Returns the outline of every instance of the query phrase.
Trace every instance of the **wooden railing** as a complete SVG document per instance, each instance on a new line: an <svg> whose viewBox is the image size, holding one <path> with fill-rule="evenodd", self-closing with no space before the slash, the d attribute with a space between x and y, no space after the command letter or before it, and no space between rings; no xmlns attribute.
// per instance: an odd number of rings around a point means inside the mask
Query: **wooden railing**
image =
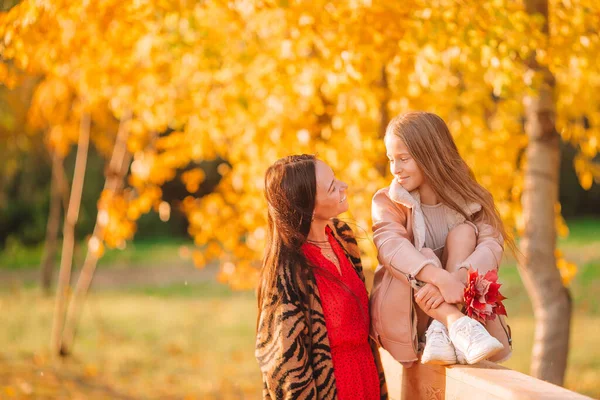
<svg viewBox="0 0 600 400"><path fill-rule="evenodd" d="M405 370L386 350L380 350L391 400L491 400L501 399L530 400L582 400L591 398L498 365L490 362L484 362L474 365L457 365L446 367L430 365L417 364Z"/></svg>

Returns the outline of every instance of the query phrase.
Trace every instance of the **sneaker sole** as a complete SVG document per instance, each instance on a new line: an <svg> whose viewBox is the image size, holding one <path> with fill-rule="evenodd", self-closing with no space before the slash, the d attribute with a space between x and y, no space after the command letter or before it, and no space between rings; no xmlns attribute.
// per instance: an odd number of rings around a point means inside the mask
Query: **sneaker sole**
<svg viewBox="0 0 600 400"><path fill-rule="evenodd" d="M464 355L460 357L459 357L457 353L456 357L457 361L457 364L463 365L467 365L468 363Z"/></svg>
<svg viewBox="0 0 600 400"><path fill-rule="evenodd" d="M439 359L433 359L423 358L423 355L421 358L421 362L422 364L433 365L453 365L457 363L457 362L456 358L443 359L437 358Z"/></svg>
<svg viewBox="0 0 600 400"><path fill-rule="evenodd" d="M421 363L427 365L442 365L440 366L449 365L453 365L457 364L457 361L453 360L452 361L444 360L421 360Z"/></svg>
<svg viewBox="0 0 600 400"><path fill-rule="evenodd" d="M494 348L490 351L482 353L470 359L465 356L465 360L466 359L468 364L470 365L475 364L490 357L491 357L503 349L504 347L501 345L500 347L496 347Z"/></svg>

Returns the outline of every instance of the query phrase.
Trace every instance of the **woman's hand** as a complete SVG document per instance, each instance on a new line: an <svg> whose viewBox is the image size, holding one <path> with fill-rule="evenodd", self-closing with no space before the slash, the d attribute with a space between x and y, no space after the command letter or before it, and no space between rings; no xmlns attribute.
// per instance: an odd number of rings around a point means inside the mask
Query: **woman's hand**
<svg viewBox="0 0 600 400"><path fill-rule="evenodd" d="M464 292L465 284L461 280L458 275L459 274L450 273L444 270L437 274L436 279L434 283L440 291L444 299L447 303L454 304L462 303L464 300Z"/></svg>
<svg viewBox="0 0 600 400"><path fill-rule="evenodd" d="M444 302L444 298L441 293L439 289L433 284L427 283L426 285L419 289L415 296L415 300L419 306L423 311L427 312L440 306Z"/></svg>

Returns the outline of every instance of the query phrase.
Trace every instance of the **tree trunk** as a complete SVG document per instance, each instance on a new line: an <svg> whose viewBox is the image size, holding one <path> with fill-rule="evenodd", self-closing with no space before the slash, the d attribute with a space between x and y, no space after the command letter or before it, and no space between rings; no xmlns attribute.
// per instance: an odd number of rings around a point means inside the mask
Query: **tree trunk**
<svg viewBox="0 0 600 400"><path fill-rule="evenodd" d="M68 208L66 213L63 230L63 240L59 276L57 284L57 289L55 307L51 337L51 352L54 356L60 354L61 339L64 321L66 304L69 286L75 241L75 226L78 218L82 195L83 186L86 169L91 125L90 114L84 113L81 118L77 152L73 179Z"/></svg>
<svg viewBox="0 0 600 400"><path fill-rule="evenodd" d="M98 260L98 254L88 248L85 260L75 288L73 299L70 303L67 315L61 348L61 355L69 355L72 349L77 327L81 314L83 305L88 291L91 284ZM131 159L131 155L127 150L127 140L129 132L126 126L127 117L121 121L106 175L104 190L112 193L116 193L122 189L124 178L128 170ZM98 239L101 243L104 239L104 226L101 222L100 214L101 210L98 210L98 217L96 221L92 237Z"/></svg>
<svg viewBox="0 0 600 400"><path fill-rule="evenodd" d="M47 226L44 250L44 255L40 266L41 276L41 285L43 290L46 295L50 294L58 242L58 236L60 228L61 204L63 209L67 211L68 203L68 196L66 184L66 178L63 165L63 161L57 153L52 153L52 170L50 204L50 208Z"/></svg>
<svg viewBox="0 0 600 400"><path fill-rule="evenodd" d="M520 266L520 272L533 305L536 323L534 347L532 355L531 374L535 377L559 385L563 384L568 352L571 314L571 302L568 290L563 286L561 276L556 264L555 253L556 240L555 217L555 205L558 200L558 189L560 160L559 145L559 136L555 128L554 79L550 72L536 64L534 54L528 65L543 79L543 83L534 95L525 98L526 123L525 128L529 141L526 152L526 161L524 187L522 201L525 231L521 243L521 250L524 256ZM548 18L548 0L527 0L526 4L528 13L539 13ZM547 21L545 31L548 35Z"/></svg>

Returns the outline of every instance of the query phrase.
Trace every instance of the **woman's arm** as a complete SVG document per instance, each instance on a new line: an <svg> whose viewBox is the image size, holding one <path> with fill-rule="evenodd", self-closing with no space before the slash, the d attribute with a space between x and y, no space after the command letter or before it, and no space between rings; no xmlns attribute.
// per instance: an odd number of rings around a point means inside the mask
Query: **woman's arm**
<svg viewBox="0 0 600 400"><path fill-rule="evenodd" d="M305 343L308 331L305 319L305 315L298 305L299 301L290 298L292 294L288 295L284 292L277 291L272 297L263 299L265 303L261 309L256 341L255 355L261 369L265 385L263 398L292 400L290 399L313 399L318 395L312 367Z"/></svg>

